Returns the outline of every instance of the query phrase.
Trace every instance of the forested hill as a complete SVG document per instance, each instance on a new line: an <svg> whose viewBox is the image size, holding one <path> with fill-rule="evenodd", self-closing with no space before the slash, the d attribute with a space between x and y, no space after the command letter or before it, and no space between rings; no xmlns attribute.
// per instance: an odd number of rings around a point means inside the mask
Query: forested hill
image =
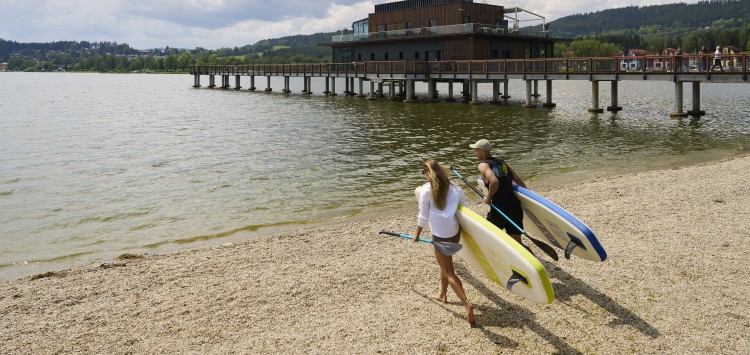
<svg viewBox="0 0 750 355"><path fill-rule="evenodd" d="M638 30L645 27L678 28L694 29L710 27L717 21L731 22L734 27L743 27L750 24L750 0L709 0L691 4L680 3L639 7L635 6L598 11L591 13L577 14L564 17L551 22L550 26L553 36L561 38L575 38L581 36L597 36L611 32L626 30Z"/></svg>

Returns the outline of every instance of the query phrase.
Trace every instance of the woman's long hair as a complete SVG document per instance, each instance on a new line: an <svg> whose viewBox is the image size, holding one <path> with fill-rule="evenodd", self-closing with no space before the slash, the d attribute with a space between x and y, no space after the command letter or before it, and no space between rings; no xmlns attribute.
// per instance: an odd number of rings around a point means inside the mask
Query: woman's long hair
<svg viewBox="0 0 750 355"><path fill-rule="evenodd" d="M451 182L443 168L433 159L428 159L423 163L424 173L431 185L431 193L437 209L442 210L445 208L449 189Z"/></svg>

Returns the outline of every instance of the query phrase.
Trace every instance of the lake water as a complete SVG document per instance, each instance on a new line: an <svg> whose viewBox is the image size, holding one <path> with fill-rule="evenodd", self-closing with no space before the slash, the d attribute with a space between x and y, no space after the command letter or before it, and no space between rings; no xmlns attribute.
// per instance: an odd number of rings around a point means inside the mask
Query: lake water
<svg viewBox="0 0 750 355"><path fill-rule="evenodd" d="M623 81L619 85L621 113L590 114L585 110L592 105L589 81L554 82L554 109L519 107L526 87L522 81L510 81L510 106L451 103L414 103L322 96L322 79L313 79L314 96L301 96L301 79L292 79L293 95L281 95L282 80L273 79L274 93L195 88L190 75L133 75L62 73L0 73L0 279L26 275L110 256L207 239L236 236L255 230L362 215L374 215L386 209L413 205L412 188L421 183L421 161L428 157L453 165L469 177L473 177L476 163L468 144L485 137L494 143L493 153L506 158L531 184L553 184L587 179L593 176L645 170L720 159L741 152L750 146L750 86L743 84L703 84L701 104L707 114L700 118L670 119L667 114L674 109L672 82ZM601 85L601 108L609 104L609 85ZM480 85L483 101L490 101L492 85ZM685 108L691 108L690 91L686 85ZM447 93L447 85L438 85L439 92ZM418 93L426 93L426 86L417 86Z"/></svg>

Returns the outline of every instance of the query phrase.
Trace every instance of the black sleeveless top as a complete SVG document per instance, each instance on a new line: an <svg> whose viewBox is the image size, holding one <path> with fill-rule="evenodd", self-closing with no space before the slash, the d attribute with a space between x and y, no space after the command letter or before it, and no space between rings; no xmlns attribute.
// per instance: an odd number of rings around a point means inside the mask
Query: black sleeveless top
<svg viewBox="0 0 750 355"><path fill-rule="evenodd" d="M492 197L492 203L499 207L502 211L507 208L516 207L520 208L520 203L515 196L512 186L513 174L503 159L499 159L494 157L489 158L482 161L488 164L492 170L499 183L498 189ZM485 186L489 187L489 183L485 181Z"/></svg>

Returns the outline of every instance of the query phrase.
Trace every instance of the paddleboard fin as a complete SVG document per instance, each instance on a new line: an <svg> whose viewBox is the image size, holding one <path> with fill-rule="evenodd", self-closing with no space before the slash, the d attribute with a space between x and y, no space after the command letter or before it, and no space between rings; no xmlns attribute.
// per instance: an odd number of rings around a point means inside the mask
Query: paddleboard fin
<svg viewBox="0 0 750 355"><path fill-rule="evenodd" d="M568 232L567 234L570 239L570 241L568 244L565 249L565 258L569 260L571 255L572 255L573 250L577 247L579 247L585 250L587 250L586 246L577 238Z"/></svg>
<svg viewBox="0 0 750 355"><path fill-rule="evenodd" d="M569 260L574 249L580 245L577 241L573 240L571 240L568 244L565 250L565 258Z"/></svg>
<svg viewBox="0 0 750 355"><path fill-rule="evenodd" d="M509 292L516 283L521 282L528 285L529 284L528 279L517 271L513 269L513 273L508 281L506 287Z"/></svg>

